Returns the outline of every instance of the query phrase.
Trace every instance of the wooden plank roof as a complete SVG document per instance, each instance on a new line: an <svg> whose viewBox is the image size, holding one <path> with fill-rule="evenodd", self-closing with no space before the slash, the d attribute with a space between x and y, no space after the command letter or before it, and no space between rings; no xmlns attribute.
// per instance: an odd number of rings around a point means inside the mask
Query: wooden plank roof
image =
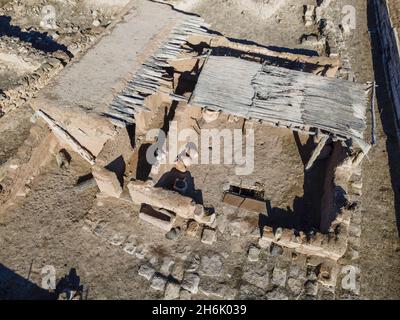
<svg viewBox="0 0 400 320"><path fill-rule="evenodd" d="M304 127L320 129L334 135L349 139L353 139L363 144L363 133L366 127L366 110L368 102L368 97L365 85L339 79L322 77L308 73L258 63L232 57L220 56L210 56L200 75L195 89L191 99L191 104L225 112L247 118L276 124L283 123L288 127L299 128Z"/></svg>

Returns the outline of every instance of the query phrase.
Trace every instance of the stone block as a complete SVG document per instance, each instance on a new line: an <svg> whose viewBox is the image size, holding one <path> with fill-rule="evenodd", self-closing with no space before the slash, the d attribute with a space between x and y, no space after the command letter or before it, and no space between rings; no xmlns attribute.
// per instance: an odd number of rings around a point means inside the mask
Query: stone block
<svg viewBox="0 0 400 320"><path fill-rule="evenodd" d="M167 300L171 300L179 298L180 294L180 290L181 288L179 284L175 282L169 281L168 280L167 286L166 284L164 299Z"/></svg>
<svg viewBox="0 0 400 320"><path fill-rule="evenodd" d="M284 287L286 283L287 275L287 271L283 269L275 267L273 270L272 275L272 284L282 287Z"/></svg>
<svg viewBox="0 0 400 320"><path fill-rule="evenodd" d="M204 208L202 205L196 205L196 209L194 213L194 217L197 222L201 224L204 224L209 226L213 224L215 221L216 217L215 213L208 215L205 213Z"/></svg>
<svg viewBox="0 0 400 320"><path fill-rule="evenodd" d="M160 211L155 209L150 206L146 205L142 205L141 210L140 208L139 218L161 229L166 231L170 231L175 221L175 217L170 213L165 210Z"/></svg>
<svg viewBox="0 0 400 320"><path fill-rule="evenodd" d="M167 283L167 278L161 274L157 273L153 276L153 277L151 281L151 288L158 291L164 291L165 287Z"/></svg>
<svg viewBox="0 0 400 320"><path fill-rule="evenodd" d="M131 181L128 185L128 189L133 202L137 204L147 204L154 207L162 208L174 213L179 216L185 219L193 219L195 211L197 207L192 198L183 196L177 192L161 188L156 188L149 184L145 182L137 181Z"/></svg>
<svg viewBox="0 0 400 320"><path fill-rule="evenodd" d="M188 291L193 294L196 294L198 291L198 287L200 282L200 278L198 274L194 273L186 273L181 284L182 288Z"/></svg>
<svg viewBox="0 0 400 320"><path fill-rule="evenodd" d="M255 262L259 260L260 250L259 248L253 245L252 244L249 248L248 253L248 260L252 262Z"/></svg>
<svg viewBox="0 0 400 320"><path fill-rule="evenodd" d="M189 220L186 231L187 235L191 236L192 237L198 237L200 233L200 230L201 228L199 223L193 220L191 220L190 222Z"/></svg>
<svg viewBox="0 0 400 320"><path fill-rule="evenodd" d="M216 235L216 231L213 229L208 228L204 228L203 230L201 242L202 242L205 244L212 245L217 239Z"/></svg>
<svg viewBox="0 0 400 320"><path fill-rule="evenodd" d="M92 169L92 173L95 180L101 192L109 196L119 198L122 192L121 182L119 181L117 175L113 172L103 167L94 165Z"/></svg>
<svg viewBox="0 0 400 320"><path fill-rule="evenodd" d="M155 274L155 270L153 266L151 264L147 263L145 264L144 264L139 267L138 274L148 280L150 280L153 276Z"/></svg>

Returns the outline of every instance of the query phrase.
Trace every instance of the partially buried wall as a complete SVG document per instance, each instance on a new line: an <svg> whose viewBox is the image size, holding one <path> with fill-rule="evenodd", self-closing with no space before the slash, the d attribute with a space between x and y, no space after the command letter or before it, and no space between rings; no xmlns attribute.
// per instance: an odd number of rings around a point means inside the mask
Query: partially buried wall
<svg viewBox="0 0 400 320"><path fill-rule="evenodd" d="M400 50L398 32L394 26L391 17L391 13L388 4L386 0L374 0L373 2L377 20L377 30L379 34L381 45L383 63L385 70L386 78L392 99L395 113L397 129L398 128L400 127L400 56ZM398 137L400 137L400 130L398 129Z"/></svg>

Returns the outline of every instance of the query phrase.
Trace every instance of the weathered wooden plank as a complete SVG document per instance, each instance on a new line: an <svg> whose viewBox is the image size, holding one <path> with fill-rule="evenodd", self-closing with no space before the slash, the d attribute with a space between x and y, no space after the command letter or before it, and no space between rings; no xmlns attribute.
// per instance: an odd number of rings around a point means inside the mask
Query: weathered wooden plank
<svg viewBox="0 0 400 320"><path fill-rule="evenodd" d="M63 128L63 126L58 123L54 120L42 110L38 110L37 115L44 119L49 126L52 130L55 135L70 146L73 150L79 154L92 165L96 164L95 163L95 159L93 155L89 151L79 144L75 138L70 134L69 134L67 130Z"/></svg>
<svg viewBox="0 0 400 320"><path fill-rule="evenodd" d="M208 60L203 69L191 100L192 104L215 109L253 119L275 122L283 121L292 124L297 127L302 126L321 129L339 136L361 140L366 126L366 115L367 97L364 85L342 80L322 77L311 74L274 66L265 65L232 57L211 56Z"/></svg>

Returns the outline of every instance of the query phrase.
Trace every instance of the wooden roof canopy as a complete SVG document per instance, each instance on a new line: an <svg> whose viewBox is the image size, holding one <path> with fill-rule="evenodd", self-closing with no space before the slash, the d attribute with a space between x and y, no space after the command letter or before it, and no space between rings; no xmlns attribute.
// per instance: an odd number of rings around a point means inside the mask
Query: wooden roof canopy
<svg viewBox="0 0 400 320"><path fill-rule="evenodd" d="M294 130L307 131L311 134L315 133L314 129L318 129L327 135L334 136L342 140L350 140L356 142L363 150L367 150L369 146L363 139L363 134L366 127L366 113L368 98L366 85L339 79L323 77L312 74L226 56L210 56L207 60L199 77L196 87L190 100L190 105L203 107L232 114L249 119L265 122L279 126L284 126Z"/></svg>

